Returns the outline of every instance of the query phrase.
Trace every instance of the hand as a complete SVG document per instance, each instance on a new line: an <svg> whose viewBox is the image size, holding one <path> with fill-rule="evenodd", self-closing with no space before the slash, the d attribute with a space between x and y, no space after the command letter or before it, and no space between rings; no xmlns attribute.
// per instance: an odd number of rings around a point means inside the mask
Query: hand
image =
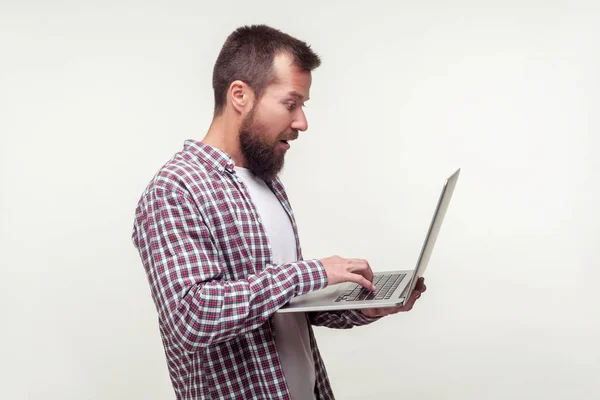
<svg viewBox="0 0 600 400"><path fill-rule="evenodd" d="M361 309L362 313L368 317L374 318L381 317L402 312L410 311L417 300L426 289L426 285L424 283L424 277L419 278L415 287L406 305L398 307L371 308L369 309Z"/></svg>
<svg viewBox="0 0 600 400"><path fill-rule="evenodd" d="M333 256L320 260L319 260L323 265L327 275L328 285L332 285L345 282L354 282L364 287L369 290L374 291L375 289L372 283L373 277L373 273L367 261L362 259L348 259L337 256Z"/></svg>

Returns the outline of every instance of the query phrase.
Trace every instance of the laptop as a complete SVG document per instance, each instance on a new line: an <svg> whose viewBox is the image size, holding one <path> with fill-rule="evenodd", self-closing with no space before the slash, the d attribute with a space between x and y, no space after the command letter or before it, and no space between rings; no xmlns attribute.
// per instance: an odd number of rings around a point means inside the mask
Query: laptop
<svg viewBox="0 0 600 400"><path fill-rule="evenodd" d="M415 270L406 270L374 272L373 284L377 288L373 292L355 283L349 282L334 285L299 296L295 297L276 312L281 313L323 311L370 308L404 306L409 301L410 295L414 289L419 278L424 275L450 201L460 173L460 167L445 181L416 265Z"/></svg>

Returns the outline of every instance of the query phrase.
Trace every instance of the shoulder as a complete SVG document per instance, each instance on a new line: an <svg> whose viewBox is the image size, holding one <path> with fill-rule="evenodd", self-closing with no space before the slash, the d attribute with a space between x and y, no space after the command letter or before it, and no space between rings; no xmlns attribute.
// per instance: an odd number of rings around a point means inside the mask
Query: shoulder
<svg viewBox="0 0 600 400"><path fill-rule="evenodd" d="M189 154L183 151L177 153L169 160L159 168L146 187L142 195L142 200L149 196L164 195L185 197L191 200L197 200L201 199L211 192L215 182L215 176L218 172L205 163Z"/></svg>

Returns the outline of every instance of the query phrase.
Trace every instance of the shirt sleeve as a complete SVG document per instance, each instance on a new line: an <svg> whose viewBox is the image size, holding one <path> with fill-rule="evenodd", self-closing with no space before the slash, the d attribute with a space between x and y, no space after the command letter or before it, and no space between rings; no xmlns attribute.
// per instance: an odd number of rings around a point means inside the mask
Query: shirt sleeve
<svg viewBox="0 0 600 400"><path fill-rule="evenodd" d="M314 312L308 313L309 320L312 325L319 326L323 326L336 329L349 329L357 326L366 325L381 319L381 317L369 317L365 315L359 310L344 310L342 311L332 311Z"/></svg>
<svg viewBox="0 0 600 400"><path fill-rule="evenodd" d="M230 281L224 280L224 266L220 254L206 225L195 204L185 194L155 189L146 194L136 212L136 222L133 233L133 240L140 253L150 283L152 296L163 324L185 351L194 352L216 343L223 342L258 328L267 321L272 314L295 296L326 287L327 283L326 273L321 263L316 260L301 261L276 266L268 265L260 272L240 280Z"/></svg>

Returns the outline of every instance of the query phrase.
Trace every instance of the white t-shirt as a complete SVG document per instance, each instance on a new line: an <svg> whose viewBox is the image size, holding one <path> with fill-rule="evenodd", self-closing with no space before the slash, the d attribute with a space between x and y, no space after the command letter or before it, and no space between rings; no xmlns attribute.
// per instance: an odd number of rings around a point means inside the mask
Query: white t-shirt
<svg viewBox="0 0 600 400"><path fill-rule="evenodd" d="M276 345L288 387L293 400L315 400L314 392L315 376L314 364L305 313L276 313L273 317L274 332ZM273 255L273 263L278 265L297 261L296 242L291 222L283 207L265 182L255 176L247 168L235 167L236 172L247 188L253 202L257 209L270 242Z"/></svg>

